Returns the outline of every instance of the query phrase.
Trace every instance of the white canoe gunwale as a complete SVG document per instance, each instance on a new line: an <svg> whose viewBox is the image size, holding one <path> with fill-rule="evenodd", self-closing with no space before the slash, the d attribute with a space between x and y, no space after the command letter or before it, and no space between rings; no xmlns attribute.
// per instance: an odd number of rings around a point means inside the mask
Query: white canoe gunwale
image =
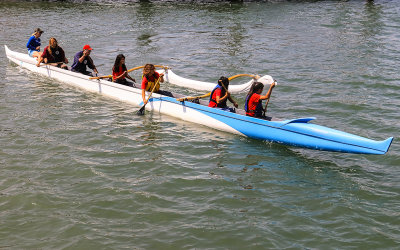
<svg viewBox="0 0 400 250"><path fill-rule="evenodd" d="M246 116L239 113L232 113L190 102L180 102L175 99L179 96L171 97L154 93L145 109L179 118L180 119L199 124L219 130L262 140L270 141L289 145L314 149L339 152L367 154L385 154L388 150L393 139L392 137L382 141L377 141L310 123L308 123L316 118L304 118L281 121L269 121ZM5 45L6 54L9 59L18 65L29 70L90 91L106 95L139 106L143 105L141 92L141 89L134 88L103 80L91 80L88 76L47 65L36 67L36 60L27 55L9 50Z"/></svg>

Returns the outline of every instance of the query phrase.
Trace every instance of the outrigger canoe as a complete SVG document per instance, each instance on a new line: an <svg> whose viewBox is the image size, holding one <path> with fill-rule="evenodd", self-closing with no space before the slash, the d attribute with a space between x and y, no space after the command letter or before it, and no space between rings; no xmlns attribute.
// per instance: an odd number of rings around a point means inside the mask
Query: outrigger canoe
<svg viewBox="0 0 400 250"><path fill-rule="evenodd" d="M365 154L385 154L388 150L391 144L393 137L381 141L377 141L315 124L309 123L315 119L314 117L293 119L277 121L273 119L268 120L245 116L244 110L237 110L237 114L213 108L207 107L208 101L203 101L195 102L178 100L183 95L174 94L167 96L153 93L146 107L147 111L157 112L178 118L183 120L213 128L219 130L248 137L287 145L319 150L350 153ZM73 72L48 65L36 66L36 60L28 56L27 53L20 53L9 50L5 45L6 54L9 60L24 68L36 73L49 77L70 85L77 86L88 91L95 92L138 106L143 106L142 96L140 88L130 87L100 79L94 80L85 75Z"/></svg>

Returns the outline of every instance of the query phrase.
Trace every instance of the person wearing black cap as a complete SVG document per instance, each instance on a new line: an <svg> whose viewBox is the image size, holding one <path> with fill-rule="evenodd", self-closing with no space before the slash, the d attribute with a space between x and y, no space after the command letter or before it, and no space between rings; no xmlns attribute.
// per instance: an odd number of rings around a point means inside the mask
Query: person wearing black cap
<svg viewBox="0 0 400 250"><path fill-rule="evenodd" d="M98 72L96 68L90 55L92 49L89 45L85 45L82 51L76 53L74 57L74 61L71 67L72 71L81 73L87 75L93 76L91 72L87 71L86 65L87 66L91 69L97 74L98 74Z"/></svg>
<svg viewBox="0 0 400 250"><path fill-rule="evenodd" d="M26 48L27 46L29 56L34 57L40 57L41 53L40 52L40 47L41 43L40 41L40 37L43 32L40 28L37 28L29 39L26 45Z"/></svg>

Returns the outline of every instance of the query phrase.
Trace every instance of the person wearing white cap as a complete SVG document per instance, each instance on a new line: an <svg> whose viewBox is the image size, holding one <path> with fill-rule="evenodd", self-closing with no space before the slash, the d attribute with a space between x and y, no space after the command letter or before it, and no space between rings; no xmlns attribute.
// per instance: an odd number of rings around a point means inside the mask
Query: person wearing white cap
<svg viewBox="0 0 400 250"><path fill-rule="evenodd" d="M87 71L87 70L86 66L93 70L96 74L97 76L98 72L95 66L91 57L90 56L92 49L87 43L83 48L83 50L75 54L74 59L74 61L71 67L72 71L81 73L87 75L93 76L92 72Z"/></svg>

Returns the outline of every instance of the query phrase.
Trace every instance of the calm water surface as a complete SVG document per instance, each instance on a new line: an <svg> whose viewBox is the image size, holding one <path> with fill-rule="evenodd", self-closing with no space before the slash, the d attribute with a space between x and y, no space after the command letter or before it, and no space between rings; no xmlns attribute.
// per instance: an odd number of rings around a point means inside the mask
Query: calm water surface
<svg viewBox="0 0 400 250"><path fill-rule="evenodd" d="M245 138L217 131L155 113L139 117L134 114L138 108L109 98L64 85L60 82L36 75L9 63L2 48L0 52L0 249L286 249L399 248L400 239L400 149L398 145L400 97L400 2L378 0L369 4L364 1L284 1L236 3L110 2L34 2L2 1L0 5L0 40L13 50L24 52L27 39L36 27L43 28L42 45L52 36L57 38L71 63L74 54L87 42L94 48L92 55L101 74L109 74L117 53L125 53L128 69L149 62L171 66L179 76L213 82L222 75L230 76L241 73L271 74L278 82L269 105L270 115L285 119L315 116L319 124L378 140L394 135L395 141L385 156L352 155L299 149ZM186 94L202 94L165 84L164 88ZM243 105L244 94L233 96Z"/></svg>

